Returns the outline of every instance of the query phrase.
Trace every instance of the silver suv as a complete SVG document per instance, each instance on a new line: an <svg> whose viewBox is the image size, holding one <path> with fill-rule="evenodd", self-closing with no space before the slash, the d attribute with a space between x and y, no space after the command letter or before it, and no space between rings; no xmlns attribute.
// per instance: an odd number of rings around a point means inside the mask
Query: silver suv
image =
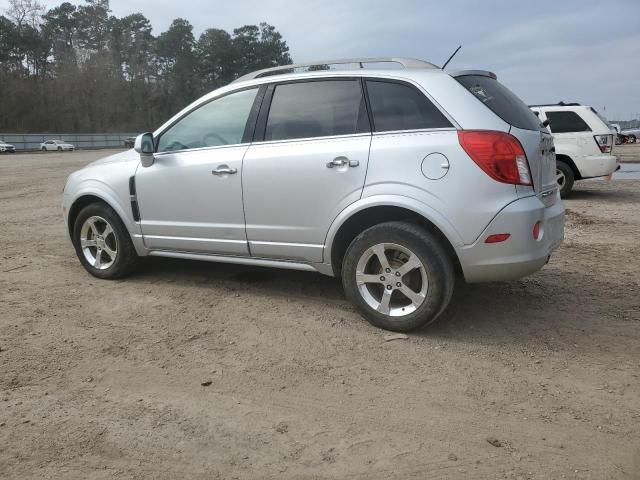
<svg viewBox="0 0 640 480"><path fill-rule="evenodd" d="M138 136L133 150L104 158L72 174L65 185L63 207L68 231L82 266L95 277L110 279L129 274L139 257L148 255L314 271L341 278L346 294L368 321L387 330L406 331L431 323L443 312L451 298L457 272L469 283L517 279L540 269L563 239L564 211L556 185L553 140L526 105L487 71L468 71L449 74L429 63L409 58L347 60L278 67L252 73L194 102L155 131ZM341 64L341 69L328 69L329 64ZM403 68L389 68L392 62Z"/></svg>

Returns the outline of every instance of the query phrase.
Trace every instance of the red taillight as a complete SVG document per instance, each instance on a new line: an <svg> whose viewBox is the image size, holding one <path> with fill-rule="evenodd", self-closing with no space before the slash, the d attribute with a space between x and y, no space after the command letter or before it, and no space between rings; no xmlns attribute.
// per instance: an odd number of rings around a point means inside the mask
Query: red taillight
<svg viewBox="0 0 640 480"><path fill-rule="evenodd" d="M594 138L600 149L601 153L610 153L612 149L613 139L613 135L595 135Z"/></svg>
<svg viewBox="0 0 640 480"><path fill-rule="evenodd" d="M489 236L485 239L485 243L498 243L502 242L506 240L510 237L510 233L503 233L499 234L493 234Z"/></svg>
<svg viewBox="0 0 640 480"><path fill-rule="evenodd" d="M490 131L458 130L459 144L476 164L487 174L492 178L500 182L518 185L532 185L530 170L526 155L520 142L513 136L504 132Z"/></svg>
<svg viewBox="0 0 640 480"><path fill-rule="evenodd" d="M538 240L540 236L540 222L536 222L533 228L533 238L536 240Z"/></svg>

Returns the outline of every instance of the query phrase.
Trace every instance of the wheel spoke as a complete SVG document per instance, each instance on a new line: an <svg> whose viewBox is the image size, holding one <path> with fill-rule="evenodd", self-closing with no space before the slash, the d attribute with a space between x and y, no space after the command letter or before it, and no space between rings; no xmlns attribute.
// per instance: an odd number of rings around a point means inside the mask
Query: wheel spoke
<svg viewBox="0 0 640 480"><path fill-rule="evenodd" d="M92 247L96 247L96 240L94 239L86 239L82 238L80 243L82 248Z"/></svg>
<svg viewBox="0 0 640 480"><path fill-rule="evenodd" d="M381 283L385 283L380 279L380 275L374 274L367 274L360 272L356 272L356 280L357 284L376 283L380 284Z"/></svg>
<svg viewBox="0 0 640 480"><path fill-rule="evenodd" d="M377 311L383 314L388 315L390 312L390 301L392 294L392 290L389 290L385 289L382 296L380 303L377 308Z"/></svg>
<svg viewBox="0 0 640 480"><path fill-rule="evenodd" d="M88 220L89 226L93 234L94 239L99 233L98 228L96 224L96 220L92 218Z"/></svg>
<svg viewBox="0 0 640 480"><path fill-rule="evenodd" d="M107 245L106 244L103 250L109 257L112 262L115 258L116 254L116 252Z"/></svg>
<svg viewBox="0 0 640 480"><path fill-rule="evenodd" d="M398 271L402 277L413 270L417 268L421 268L422 264L419 259L416 255L411 255L407 262L397 269L397 273Z"/></svg>
<svg viewBox="0 0 640 480"><path fill-rule="evenodd" d="M97 250L94 263L94 267L96 268L100 268L102 263L101 262L101 258L102 252L101 250Z"/></svg>
<svg viewBox="0 0 640 480"><path fill-rule="evenodd" d="M385 247L381 244L379 244L375 246L374 245L373 250L374 254L376 255L381 265L383 270L390 268L389 262L387 257L385 253Z"/></svg>
<svg viewBox="0 0 640 480"><path fill-rule="evenodd" d="M415 292L405 285L402 285L398 290L410 300L415 307L421 305L425 297L419 293Z"/></svg>
<svg viewBox="0 0 640 480"><path fill-rule="evenodd" d="M110 224L106 223L106 225L104 230L102 233L103 238L106 239L108 235L112 234L113 232L113 230Z"/></svg>

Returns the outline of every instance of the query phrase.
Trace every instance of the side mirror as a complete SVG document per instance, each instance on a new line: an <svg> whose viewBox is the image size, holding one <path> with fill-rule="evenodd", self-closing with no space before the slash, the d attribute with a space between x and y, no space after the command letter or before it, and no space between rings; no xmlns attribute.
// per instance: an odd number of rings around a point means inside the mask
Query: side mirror
<svg viewBox="0 0 640 480"><path fill-rule="evenodd" d="M154 162L154 150L153 133L143 133L136 137L134 145L134 150L140 155L141 163L143 167L150 167Z"/></svg>

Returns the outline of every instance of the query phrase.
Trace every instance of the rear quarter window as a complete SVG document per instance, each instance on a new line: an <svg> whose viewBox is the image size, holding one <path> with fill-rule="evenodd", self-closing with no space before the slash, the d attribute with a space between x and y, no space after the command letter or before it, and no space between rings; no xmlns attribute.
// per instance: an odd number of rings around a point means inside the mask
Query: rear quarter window
<svg viewBox="0 0 640 480"><path fill-rule="evenodd" d="M549 123L549 127L552 133L567 133L588 132L592 130L588 125L576 112L570 111L547 111L545 114Z"/></svg>
<svg viewBox="0 0 640 480"><path fill-rule="evenodd" d="M367 80L366 84L376 132L412 130L417 129L449 128L453 126L446 117L436 108L434 104L415 88L402 83L376 80Z"/></svg>
<svg viewBox="0 0 640 480"><path fill-rule="evenodd" d="M540 130L540 122L526 104L517 96L507 88L491 77L480 75L462 75L454 78L479 100L503 120L513 126L519 128L529 130Z"/></svg>

